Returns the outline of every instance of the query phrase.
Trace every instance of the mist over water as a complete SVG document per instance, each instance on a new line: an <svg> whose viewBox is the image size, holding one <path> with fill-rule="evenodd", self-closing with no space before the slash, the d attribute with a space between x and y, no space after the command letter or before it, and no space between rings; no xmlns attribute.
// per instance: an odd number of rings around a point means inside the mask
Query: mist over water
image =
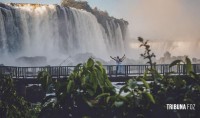
<svg viewBox="0 0 200 118"><path fill-rule="evenodd" d="M114 22L114 20L107 24L108 33L106 33L104 28L97 21L96 17L90 13L82 10L78 10L73 8L67 8L61 7L57 5L27 5L29 4L11 6L9 4L4 7L0 7L0 57L1 55L0 63L7 65L11 65L26 66L16 63L16 59L22 57L28 57L43 56L47 58L47 64L52 65L59 65L63 61L67 59L74 64L80 62L75 62L81 58L85 58L84 55L81 57L76 55L87 54L86 55L88 59L90 55L91 56L102 59L108 61L110 56L123 55L125 51L124 40L122 34L122 30L118 24ZM77 56L79 59L75 59Z"/></svg>
<svg viewBox="0 0 200 118"><path fill-rule="evenodd" d="M162 56L168 50L172 55L176 56L180 56L187 55L192 58L192 57L196 57L200 58L199 52L200 48L199 42L200 42L200 13L199 15L200 7L200 0L124 0L122 1L118 1L118 6L113 6L113 15L115 16L122 17L129 21L129 27L133 42L132 43L134 54L139 55L138 50L139 51L138 47L139 45L137 39L139 36L144 38L150 40L153 50L157 55L158 57ZM119 9L120 6L120 11Z"/></svg>

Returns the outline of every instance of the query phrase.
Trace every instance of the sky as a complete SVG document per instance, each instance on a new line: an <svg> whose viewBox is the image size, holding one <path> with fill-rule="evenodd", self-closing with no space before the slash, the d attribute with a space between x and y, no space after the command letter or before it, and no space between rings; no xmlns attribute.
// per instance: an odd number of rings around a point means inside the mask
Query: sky
<svg viewBox="0 0 200 118"><path fill-rule="evenodd" d="M123 18L129 22L129 33L131 38L135 39L140 36L144 38L160 42L167 42L165 41L172 42L177 41L180 42L175 44L171 43L164 44L170 49L167 49L173 51L173 49L180 50L177 54L181 51L186 51L188 55L191 52L185 49L189 47L191 51L192 50L197 51L194 53L198 53L197 50L200 50L200 6L200 0L87 0L90 6L93 8L96 6L100 9L104 11L106 10L110 15L119 18ZM60 0L35 0L35 3L54 4L60 4ZM33 0L0 0L2 2L8 2L33 3ZM187 44L190 46L182 46ZM162 45L161 46L162 49Z"/></svg>

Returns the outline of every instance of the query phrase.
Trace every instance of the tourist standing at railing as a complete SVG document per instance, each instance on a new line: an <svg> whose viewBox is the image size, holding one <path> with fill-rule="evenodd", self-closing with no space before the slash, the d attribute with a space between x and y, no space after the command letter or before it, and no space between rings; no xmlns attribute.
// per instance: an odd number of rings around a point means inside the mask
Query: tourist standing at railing
<svg viewBox="0 0 200 118"><path fill-rule="evenodd" d="M125 53L124 56L121 58L118 57L120 56L115 57L109 56L114 60L115 60L117 65L116 69L116 73L123 73L123 69L121 65L123 61L126 57L125 58Z"/></svg>

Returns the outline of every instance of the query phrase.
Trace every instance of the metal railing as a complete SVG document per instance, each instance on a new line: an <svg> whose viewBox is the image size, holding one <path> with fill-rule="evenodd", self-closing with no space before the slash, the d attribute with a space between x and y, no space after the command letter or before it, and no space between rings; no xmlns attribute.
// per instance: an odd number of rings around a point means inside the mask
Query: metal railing
<svg viewBox="0 0 200 118"><path fill-rule="evenodd" d="M19 78L17 79L23 78L27 78L25 79L32 78L37 78L38 73L45 70L48 71L53 78L63 78L69 76L72 72L74 70L75 66L54 66L36 67L23 67L5 66L0 66L0 73L7 74L5 75L10 75L14 78ZM121 66L113 65L104 65L104 67L108 76L110 77L119 76L138 76L143 75L148 68L150 68L150 66L148 65L119 65ZM156 65L156 70L162 75L167 74L165 73L173 72L173 74L178 75L185 75L186 73L186 65L182 64L174 66L170 68L168 64L160 64ZM200 64L193 64L192 67L193 67L193 71L198 74L199 72L200 74ZM120 67L120 71L118 71L119 69Z"/></svg>

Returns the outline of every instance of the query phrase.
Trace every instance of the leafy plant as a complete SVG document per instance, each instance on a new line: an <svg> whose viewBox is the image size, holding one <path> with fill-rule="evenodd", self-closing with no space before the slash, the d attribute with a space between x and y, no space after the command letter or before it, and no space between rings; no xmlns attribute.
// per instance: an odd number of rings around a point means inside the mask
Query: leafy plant
<svg viewBox="0 0 200 118"><path fill-rule="evenodd" d="M146 95L154 104L149 107L149 110L151 110L151 106L153 108L151 114L158 117L159 115L154 112L153 111L162 112L162 114L166 114L166 118L169 113L170 114L172 118L177 117L181 117L186 116L186 114L180 111L172 112L167 111L165 107L167 103L168 104L187 104L185 103L192 104L196 104L198 107L200 103L197 99L200 99L200 93L199 89L197 89L200 85L199 80L199 76L193 72L193 68L190 60L187 56L184 60L176 60L169 65L170 68L174 66L179 66L180 63L183 63L185 68L186 68L186 73L187 75L182 76L178 76L170 75L174 72L167 73L163 75L161 75L155 70L155 66L156 64L152 62L152 58L156 57L155 56L154 53L150 53L151 50L149 44L148 46L148 41L144 41L142 40L144 39L139 37L138 40L142 43L140 47L145 47L145 53L140 55L145 58L143 59L148 59L148 63L150 64L150 68L144 75L142 80L145 87L149 89L150 91L150 96ZM149 71L152 76L153 80L149 85L145 82L146 77L146 73L148 73ZM200 115L196 112L192 111L188 112L187 113L187 117L191 118L192 117L197 117ZM198 110L199 108L200 107L195 108Z"/></svg>
<svg viewBox="0 0 200 118"><path fill-rule="evenodd" d="M142 43L141 44L140 47L144 47L145 48L145 52L142 54L141 55L144 59L148 59L147 65L148 64L150 64L150 70L151 70L155 69L155 65L156 63L152 61L152 58L156 57L154 53L151 53L150 45L148 44L148 40L144 41L144 39L140 37L138 37L138 41Z"/></svg>
<svg viewBox="0 0 200 118"><path fill-rule="evenodd" d="M31 108L28 102L24 100L24 98L17 95L14 85L13 80L10 76L6 75L0 74L0 112L2 113L1 116L6 118L20 118L25 117L23 118L29 117L31 118L30 110ZM34 115L36 114L31 114Z"/></svg>
<svg viewBox="0 0 200 118"><path fill-rule="evenodd" d="M41 72L38 77L41 81L44 89L47 90L48 86L53 86L55 90L55 95L51 95L46 97L41 104L42 108L39 117L42 118L51 118L60 117L58 118L72 117L76 118L78 117L91 118L95 117L128 118L132 117L139 118L150 117L148 118L160 117L169 118L186 117L190 118L199 117L200 115L198 111L200 104L199 100L200 98L200 90L199 75L194 73L192 65L189 57L184 60L177 60L171 63L169 67L177 66L181 63L185 64L186 70L187 75L182 76L178 76L170 75L174 72L165 73L167 74L162 75L157 72L155 66L157 65L152 61L155 56L151 51L150 46L148 42L139 37L138 40L142 43L140 47L145 47L145 52L141 56L148 60L147 64L150 64L150 68L146 70L146 71L142 77L136 77L127 81L124 86L120 89L118 93L116 92L114 87L109 80L106 74L106 72L101 63L90 58L86 63L82 64L78 64L74 70L66 80L61 82L57 81L52 81L51 76L46 72ZM196 111L185 112L179 111L167 111L166 104L196 104ZM150 82L146 81L149 77L150 74L153 79L154 80ZM138 82L142 82L144 84L138 84Z"/></svg>
<svg viewBox="0 0 200 118"><path fill-rule="evenodd" d="M150 45L148 44L148 40L144 41L144 39L140 37L138 37L138 41L142 43L141 44L140 47L144 47L145 49L144 53L141 54L141 55L143 58L148 60L147 63L148 65L149 63L150 67L148 70L152 76L152 79L155 80L156 79L156 75L159 75L156 73L158 73L155 68L156 64L157 63L153 62L153 58L155 58L156 57L154 53L151 53Z"/></svg>
<svg viewBox="0 0 200 118"><path fill-rule="evenodd" d="M41 80L43 88L46 89L48 85L52 84L55 88L55 95L47 96L42 103L43 109L42 107L42 111L40 115L41 117L46 114L55 114L61 117L69 117L87 116L87 115L92 113L91 111L92 109L95 105L100 107L100 98L107 95L115 95L115 90L113 86L109 80L106 74L106 72L101 63L90 58L85 64L78 64L74 70L67 79L67 80L61 83L62 82L57 81L53 82L52 80L50 83L50 76L41 76L44 75L49 75L47 74L43 74L47 72L41 72L38 77ZM60 111L65 111L65 113L56 114L58 109ZM52 99L56 99L53 102ZM53 115L48 115L51 116L55 116ZM79 114L76 113L79 112Z"/></svg>

